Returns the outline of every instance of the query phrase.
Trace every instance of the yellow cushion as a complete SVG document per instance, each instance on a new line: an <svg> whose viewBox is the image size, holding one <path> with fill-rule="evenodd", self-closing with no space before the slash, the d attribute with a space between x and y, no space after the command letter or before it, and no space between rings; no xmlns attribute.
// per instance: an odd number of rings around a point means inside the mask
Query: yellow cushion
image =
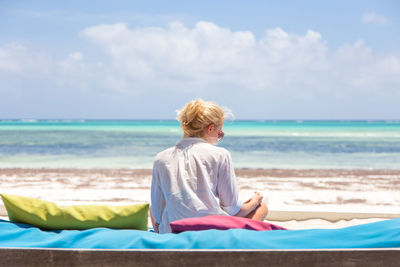
<svg viewBox="0 0 400 267"><path fill-rule="evenodd" d="M2 199L7 210L10 221L30 224L43 229L86 229L99 227L103 227L119 229L128 229L147 230L147 225L149 204L140 204L120 206L94 205L80 205L65 207L58 207L55 203L38 199L12 195L1 194Z"/></svg>

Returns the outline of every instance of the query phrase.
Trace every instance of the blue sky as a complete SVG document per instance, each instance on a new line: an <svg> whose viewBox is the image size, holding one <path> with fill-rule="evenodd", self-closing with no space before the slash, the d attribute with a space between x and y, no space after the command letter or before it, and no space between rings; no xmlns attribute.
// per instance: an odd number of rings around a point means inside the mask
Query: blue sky
<svg viewBox="0 0 400 267"><path fill-rule="evenodd" d="M0 4L0 118L62 118L171 119L175 117L175 110L183 106L189 100L200 97L230 108L238 119L400 119L400 2L394 1L13 1L2 0Z"/></svg>

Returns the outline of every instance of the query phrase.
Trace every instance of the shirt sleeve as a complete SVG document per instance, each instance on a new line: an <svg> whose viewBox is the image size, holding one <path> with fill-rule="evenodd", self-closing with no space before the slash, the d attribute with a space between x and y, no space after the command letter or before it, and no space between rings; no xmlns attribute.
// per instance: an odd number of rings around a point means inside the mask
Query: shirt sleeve
<svg viewBox="0 0 400 267"><path fill-rule="evenodd" d="M230 215L234 215L238 213L242 207L243 203L239 198L238 191L235 174L232 162L231 157L228 151L227 152L224 158L221 163L218 173L217 192L219 196L221 208L225 211Z"/></svg>
<svg viewBox="0 0 400 267"><path fill-rule="evenodd" d="M151 191L151 207L152 215L154 218L157 224L160 224L163 211L165 207L165 201L163 193L161 189L160 180L159 170L157 166L156 161L153 166L152 176Z"/></svg>

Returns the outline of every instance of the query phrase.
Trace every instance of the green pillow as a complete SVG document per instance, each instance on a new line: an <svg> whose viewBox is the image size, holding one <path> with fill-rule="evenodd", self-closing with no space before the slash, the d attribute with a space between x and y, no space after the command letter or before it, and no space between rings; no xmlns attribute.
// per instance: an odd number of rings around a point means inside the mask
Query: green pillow
<svg viewBox="0 0 400 267"><path fill-rule="evenodd" d="M80 205L65 207L58 207L55 203L38 199L19 196L1 194L2 199L7 210L10 221L30 224L43 229L86 229L99 227L103 227L121 229L128 229L147 230L148 220L148 214L149 204L140 204L121 206L91 205Z"/></svg>

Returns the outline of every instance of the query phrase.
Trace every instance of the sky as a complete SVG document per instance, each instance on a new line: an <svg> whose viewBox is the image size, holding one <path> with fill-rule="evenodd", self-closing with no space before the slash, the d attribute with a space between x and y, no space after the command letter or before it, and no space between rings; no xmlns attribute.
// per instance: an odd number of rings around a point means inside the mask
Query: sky
<svg viewBox="0 0 400 267"><path fill-rule="evenodd" d="M190 100L200 98L231 109L236 119L273 120L400 120L400 2L395 0L299 1L225 1L120 1L54 1L0 0L0 119L175 119L177 110Z"/></svg>

